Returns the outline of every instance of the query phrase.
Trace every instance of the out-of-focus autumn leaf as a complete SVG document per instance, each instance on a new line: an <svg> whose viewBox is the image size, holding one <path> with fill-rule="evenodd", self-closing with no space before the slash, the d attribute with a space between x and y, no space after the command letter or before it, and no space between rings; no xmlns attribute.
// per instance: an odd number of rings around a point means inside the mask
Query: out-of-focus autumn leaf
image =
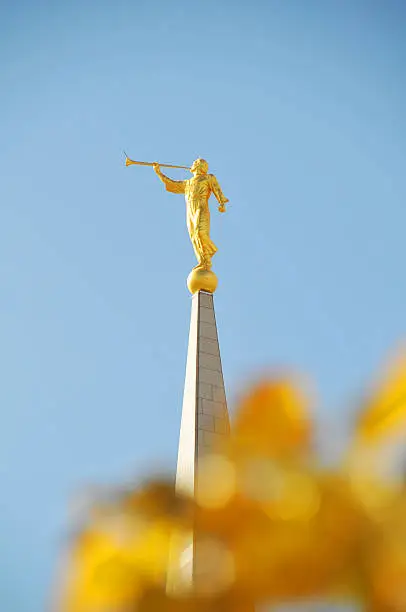
<svg viewBox="0 0 406 612"><path fill-rule="evenodd" d="M370 590L369 594L371 606L374 610L379 610L391 612L397 612L406 610L406 490L404 489L391 506L387 508L382 520L374 523L370 536L365 542L364 568Z"/></svg>
<svg viewBox="0 0 406 612"><path fill-rule="evenodd" d="M356 425L356 439L363 442L374 442L396 429L397 430L406 428L406 353L403 353L395 360L391 363L385 378L383 379L378 387L365 403L359 415L358 421Z"/></svg>
<svg viewBox="0 0 406 612"><path fill-rule="evenodd" d="M312 437L311 424L308 411L308 400L302 392L288 380L272 380L261 382L245 395L238 406L234 424L232 442L235 446L235 452L255 457L257 454L270 457L284 457L308 451Z"/></svg>
<svg viewBox="0 0 406 612"><path fill-rule="evenodd" d="M85 612L103 604L121 606L137 599L146 587L154 584L161 585L165 583L170 548L174 531L180 525L190 530L192 525L191 500L176 496L172 486L161 482L154 482L141 489L122 495L118 495L116 500L105 505L101 504L95 507L89 524L83 531L74 545L64 587L65 612Z"/></svg>

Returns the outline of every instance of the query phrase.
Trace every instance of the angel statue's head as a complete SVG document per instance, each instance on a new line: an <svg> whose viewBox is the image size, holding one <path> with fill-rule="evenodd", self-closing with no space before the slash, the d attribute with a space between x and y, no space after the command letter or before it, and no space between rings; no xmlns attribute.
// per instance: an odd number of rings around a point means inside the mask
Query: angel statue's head
<svg viewBox="0 0 406 612"><path fill-rule="evenodd" d="M206 174L208 171L208 165L207 161L201 158L197 158L193 163L191 167L191 171L192 173L201 174Z"/></svg>

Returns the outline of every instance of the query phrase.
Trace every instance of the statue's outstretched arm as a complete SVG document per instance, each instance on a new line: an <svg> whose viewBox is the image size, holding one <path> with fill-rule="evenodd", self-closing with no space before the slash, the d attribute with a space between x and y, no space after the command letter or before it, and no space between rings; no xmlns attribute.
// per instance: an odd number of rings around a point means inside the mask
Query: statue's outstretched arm
<svg viewBox="0 0 406 612"><path fill-rule="evenodd" d="M159 164L153 164L153 168L157 175L160 179L165 185L167 191L174 193L182 194L186 192L185 191L186 181L176 181L170 178L163 174L160 168Z"/></svg>

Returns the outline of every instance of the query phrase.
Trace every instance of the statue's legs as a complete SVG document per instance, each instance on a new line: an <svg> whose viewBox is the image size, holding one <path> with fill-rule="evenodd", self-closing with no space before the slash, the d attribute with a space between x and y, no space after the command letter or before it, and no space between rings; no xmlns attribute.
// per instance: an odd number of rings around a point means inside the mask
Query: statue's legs
<svg viewBox="0 0 406 612"><path fill-rule="evenodd" d="M197 249L197 247L196 242L194 238L195 234L195 226L193 222L192 216L189 214L187 218L187 226L190 238L195 255L198 262L198 266L195 266L196 269L200 264L200 255Z"/></svg>
<svg viewBox="0 0 406 612"><path fill-rule="evenodd" d="M210 270L212 266L211 257L217 252L217 248L210 238L210 215L208 210L198 210L193 217L188 218L188 229L192 244L198 263L198 265L194 268L202 268Z"/></svg>

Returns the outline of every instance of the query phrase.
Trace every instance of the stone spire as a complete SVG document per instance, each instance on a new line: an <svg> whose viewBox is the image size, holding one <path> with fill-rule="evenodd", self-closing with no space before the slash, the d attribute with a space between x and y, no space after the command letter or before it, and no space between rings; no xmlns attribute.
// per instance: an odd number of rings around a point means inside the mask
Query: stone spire
<svg viewBox="0 0 406 612"><path fill-rule="evenodd" d="M183 402L176 479L176 490L195 495L197 486L197 471L199 459L202 455L215 450L222 438L228 435L230 427L226 400L214 306L213 294L201 291L193 294Z"/></svg>
<svg viewBox="0 0 406 612"><path fill-rule="evenodd" d="M197 495L199 462L203 457L215 452L229 433L230 429L214 308L213 293L199 291L192 295L191 317L181 422L176 479L176 492L193 496ZM178 551L170 557L167 587L168 592L192 588L203 565L198 561L201 553L201 546L196 544L195 535L191 534L189 539L181 543L174 541L173 551ZM179 554L180 547L183 552L180 559Z"/></svg>

